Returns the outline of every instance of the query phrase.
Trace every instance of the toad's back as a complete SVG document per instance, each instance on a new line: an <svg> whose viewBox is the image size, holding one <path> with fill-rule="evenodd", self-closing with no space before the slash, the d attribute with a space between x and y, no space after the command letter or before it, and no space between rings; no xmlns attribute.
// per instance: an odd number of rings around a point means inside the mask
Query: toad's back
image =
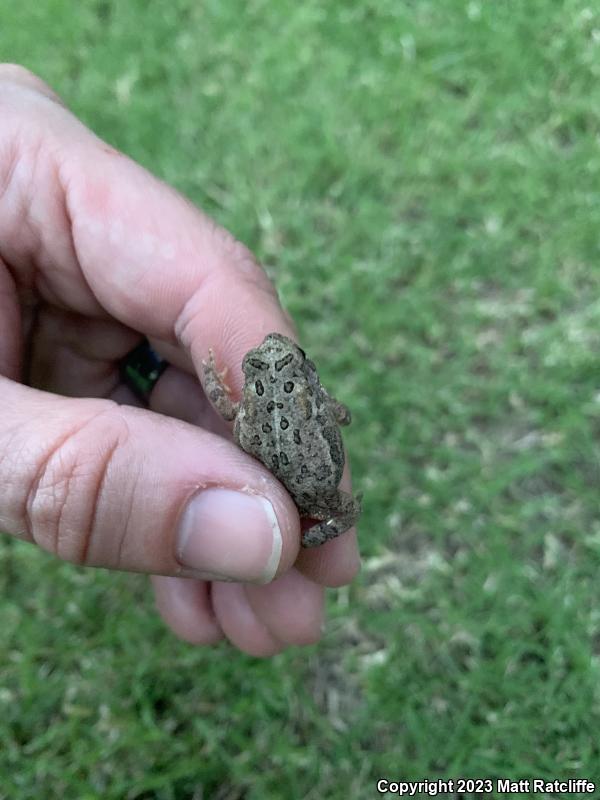
<svg viewBox="0 0 600 800"><path fill-rule="evenodd" d="M234 437L243 449L257 458L284 484L301 510L308 505L314 505L315 498L325 497L335 491L340 481L344 464L344 454L342 440L329 397L321 385L314 365L290 339L279 334L270 334L261 346L249 352L244 359L243 367L245 378L243 397L234 427Z"/></svg>

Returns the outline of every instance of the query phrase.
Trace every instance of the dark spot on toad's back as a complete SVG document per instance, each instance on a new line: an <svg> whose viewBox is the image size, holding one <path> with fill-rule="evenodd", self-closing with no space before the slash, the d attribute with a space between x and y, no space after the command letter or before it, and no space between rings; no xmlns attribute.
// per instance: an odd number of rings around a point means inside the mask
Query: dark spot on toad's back
<svg viewBox="0 0 600 800"><path fill-rule="evenodd" d="M280 422L280 426L282 430L286 430L289 426L289 422L287 418L282 416Z"/></svg>
<svg viewBox="0 0 600 800"><path fill-rule="evenodd" d="M293 359L293 353L288 353L287 355L275 362L275 368L278 372L282 370L286 366L291 363Z"/></svg>
<svg viewBox="0 0 600 800"><path fill-rule="evenodd" d="M284 384L284 390L286 393L290 393L293 391L294 387L294 383L291 381L286 381Z"/></svg>
<svg viewBox="0 0 600 800"><path fill-rule="evenodd" d="M262 427L262 431L266 433L272 432L272 427L269 422L264 422L261 427Z"/></svg>
<svg viewBox="0 0 600 800"><path fill-rule="evenodd" d="M324 437L328 443L332 461L336 464L344 463L343 451L340 446L340 438L337 429L331 426L325 426L322 432Z"/></svg>
<svg viewBox="0 0 600 800"><path fill-rule="evenodd" d="M264 387L263 383L259 380L258 379L255 383L255 387L257 395L259 396L263 396L264 392Z"/></svg>
<svg viewBox="0 0 600 800"><path fill-rule="evenodd" d="M260 370L264 370L268 369L268 364L261 360L256 358L251 358L250 360L249 358L249 363L255 368Z"/></svg>

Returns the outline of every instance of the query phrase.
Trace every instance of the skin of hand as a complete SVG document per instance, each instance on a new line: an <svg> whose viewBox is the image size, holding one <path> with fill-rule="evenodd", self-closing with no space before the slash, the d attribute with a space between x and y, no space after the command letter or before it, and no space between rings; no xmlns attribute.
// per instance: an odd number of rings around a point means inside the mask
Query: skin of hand
<svg viewBox="0 0 600 800"><path fill-rule="evenodd" d="M290 645L315 643L322 633L324 587L349 583L360 567L354 530L314 550L299 550L300 523L294 503L279 482L259 463L230 442L230 432L209 405L198 377L210 346L227 370L227 381L236 399L242 390L242 356L273 330L293 336L293 325L279 305L274 289L248 250L181 195L98 138L75 118L45 83L21 66L0 64L0 462L0 531L36 544L60 558L78 564L151 574L159 613L178 637L195 644L212 644L225 637L240 650L256 656L270 656ZM151 393L149 410L140 406L119 379L118 362L145 337L170 364ZM347 472L341 488L350 489Z"/></svg>

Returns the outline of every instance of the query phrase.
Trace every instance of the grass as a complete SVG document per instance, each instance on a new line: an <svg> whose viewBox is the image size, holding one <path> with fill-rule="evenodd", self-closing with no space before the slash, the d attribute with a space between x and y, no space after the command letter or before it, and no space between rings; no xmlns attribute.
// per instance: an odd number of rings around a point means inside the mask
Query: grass
<svg viewBox="0 0 600 800"><path fill-rule="evenodd" d="M142 577L76 569L7 539L0 543L0 799L49 797L180 800L187 798L359 798L375 796L375 780L465 776L600 779L600 520L599 507L600 347L600 11L579 0L483 3L454 0L273 3L108 0L30 4L7 0L0 19L0 58L22 62L50 81L87 125L194 199L253 249L266 265L327 383L351 407L356 421L346 434L357 486L366 493L361 538L366 568L353 587L330 593L330 624L322 644L261 662L221 648L200 651L179 643L160 625Z"/></svg>

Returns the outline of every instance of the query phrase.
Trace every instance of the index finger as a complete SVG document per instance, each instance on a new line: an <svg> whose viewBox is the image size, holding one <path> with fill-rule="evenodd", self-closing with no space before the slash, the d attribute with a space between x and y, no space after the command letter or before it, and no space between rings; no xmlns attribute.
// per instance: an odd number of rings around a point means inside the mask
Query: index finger
<svg viewBox="0 0 600 800"><path fill-rule="evenodd" d="M20 286L40 277L38 285L48 301L92 317L106 314L153 339L159 339L190 356L198 374L209 345L231 368L234 381L241 377L238 366L244 353L272 330L292 331L271 284L248 249L180 194L97 137L47 92L42 94L39 79L31 76L31 84L15 78L27 71L0 66L0 157L4 163L0 175L2 217L0 224L3 257L15 273Z"/></svg>

